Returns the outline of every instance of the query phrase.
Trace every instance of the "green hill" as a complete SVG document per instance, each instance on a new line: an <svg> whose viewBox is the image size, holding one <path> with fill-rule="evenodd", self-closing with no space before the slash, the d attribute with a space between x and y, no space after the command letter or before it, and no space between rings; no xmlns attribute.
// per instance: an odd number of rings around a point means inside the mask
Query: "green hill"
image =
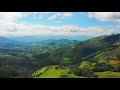
<svg viewBox="0 0 120 90"><path fill-rule="evenodd" d="M80 42L73 40L68 40L64 39L58 40L45 40L47 41L28 43L24 44L20 47L9 39L1 37L0 38L1 44L0 46L6 46L1 48L0 49L0 77L25 77L44 78L81 78L86 77L90 78L109 77L119 77L120 67L120 34L114 34L112 35L106 36L102 36L85 41L81 42ZM108 75L111 71L113 75L109 76ZM25 45L30 45L30 47L29 47ZM11 48L6 48L7 46ZM18 47L18 49L17 49L14 47ZM27 47L27 49L23 48Z"/></svg>
<svg viewBox="0 0 120 90"><path fill-rule="evenodd" d="M120 38L120 34L114 34L112 35L106 36L102 36L85 41L84 41L77 45L70 46L65 48L59 49L55 52L48 56L48 60L45 62L47 66L48 65L52 65L56 64L61 66L68 67L72 72L75 75L89 77L100 77L100 73L101 75L103 74L107 76L105 72L109 71L113 72L113 73L117 78L118 73L116 72L120 72ZM52 73L54 72L48 73L47 71L47 76L45 77L50 77L48 76L56 73L58 72ZM39 76L41 77L44 76L44 72L43 74ZM113 75L109 76L112 77L112 76ZM117 75L114 74L116 73ZM67 72L66 70L65 72ZM97 71L97 75L96 73Z"/></svg>
<svg viewBox="0 0 120 90"><path fill-rule="evenodd" d="M120 78L120 72L115 72L108 71L104 72L98 72L94 73L99 77L97 78Z"/></svg>
<svg viewBox="0 0 120 90"><path fill-rule="evenodd" d="M86 77L80 76L78 76L74 74L70 71L70 68L66 67L61 67L57 65L52 65L54 66L49 66L43 67L43 68L38 70L31 75L35 78L84 78Z"/></svg>
<svg viewBox="0 0 120 90"><path fill-rule="evenodd" d="M119 45L120 41L120 34L116 34L118 35L103 36L95 38L85 41L81 42L80 44L68 47L67 48L61 49L56 52L55 52L54 56L59 57L59 60L63 60L63 58L71 58L74 63L78 63L78 62L86 60L91 61L98 60L102 58L103 59L110 58L115 59L115 57L119 57L120 43Z"/></svg>

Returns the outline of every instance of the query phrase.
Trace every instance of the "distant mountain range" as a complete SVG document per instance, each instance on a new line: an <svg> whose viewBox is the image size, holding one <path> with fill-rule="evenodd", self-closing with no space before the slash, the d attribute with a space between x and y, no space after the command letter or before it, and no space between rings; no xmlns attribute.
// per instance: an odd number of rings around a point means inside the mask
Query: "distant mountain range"
<svg viewBox="0 0 120 90"><path fill-rule="evenodd" d="M15 40L24 41L29 42L34 41L32 42L36 41L36 42L48 40L57 40L64 39L73 40L77 40L80 41L78 40L82 41L87 40L95 37L91 36L85 36L73 35L69 36L71 35L66 36L60 35L56 35L58 36L5 36L5 37Z"/></svg>
<svg viewBox="0 0 120 90"><path fill-rule="evenodd" d="M41 38L36 36L37 37L27 36L29 37L25 36L27 37L0 37L0 48L10 48L15 49L13 48L18 49L24 49L29 48L27 49L41 47L45 47L49 45L60 47L65 47L71 45L77 44L81 41L73 40L62 39L58 40L54 39Z"/></svg>
<svg viewBox="0 0 120 90"><path fill-rule="evenodd" d="M4 37L0 37L0 48L8 48L14 46L15 42L14 41Z"/></svg>

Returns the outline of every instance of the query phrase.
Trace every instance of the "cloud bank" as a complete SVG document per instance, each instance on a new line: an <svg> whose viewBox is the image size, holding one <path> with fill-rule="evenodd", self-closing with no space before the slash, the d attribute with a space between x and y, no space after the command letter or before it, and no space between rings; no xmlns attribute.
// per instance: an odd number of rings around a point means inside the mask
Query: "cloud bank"
<svg viewBox="0 0 120 90"><path fill-rule="evenodd" d="M80 35L91 36L95 36L108 35L113 33L117 33L116 30L112 29L108 27L105 28L105 27L96 26L92 27L82 28L78 26L72 25L55 26L41 25L37 24L39 25L30 25L26 23L27 24L22 23L24 24L20 23L22 24L10 23L6 23L0 22L0 35L6 35L21 36L29 36L44 35L66 35L64 36L71 35Z"/></svg>
<svg viewBox="0 0 120 90"><path fill-rule="evenodd" d="M89 13L89 17L94 18L98 19L96 20L105 21L109 21L120 22L120 12L89 12L88 15Z"/></svg>
<svg viewBox="0 0 120 90"><path fill-rule="evenodd" d="M68 25L57 26L51 25L53 26L37 24L29 25L31 24L24 22L26 23L16 23L17 20L21 18L26 17L30 15L34 16L36 15L47 14L52 12L0 12L0 35L2 36L6 36L10 35L13 36L28 36L45 35L63 35L67 36L74 35L94 36L109 35L113 33L118 33L118 30L117 32L116 27L113 28L109 27L93 26L88 27L84 27L84 28L79 26L73 25L74 24ZM117 13L107 12L102 13L100 12L90 12L92 13L88 13L88 14L90 18L95 18L102 21L113 21L120 22L120 13L116 12ZM67 12L61 13L58 12L53 14L49 17L48 18L49 20L53 20L59 17L62 19L66 18L67 17L72 17L74 13Z"/></svg>

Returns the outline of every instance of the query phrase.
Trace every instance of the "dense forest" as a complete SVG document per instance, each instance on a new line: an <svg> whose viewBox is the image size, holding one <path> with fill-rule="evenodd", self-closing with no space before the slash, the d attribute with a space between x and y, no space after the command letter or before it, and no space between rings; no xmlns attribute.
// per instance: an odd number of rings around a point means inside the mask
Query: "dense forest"
<svg viewBox="0 0 120 90"><path fill-rule="evenodd" d="M82 41L63 39L59 39L55 40L51 39L46 40L42 40L38 38L28 37L17 37L19 38L14 37L8 38L4 37L0 37L0 78L119 78L120 76L120 34L113 34L111 35L107 35L94 38L88 40Z"/></svg>

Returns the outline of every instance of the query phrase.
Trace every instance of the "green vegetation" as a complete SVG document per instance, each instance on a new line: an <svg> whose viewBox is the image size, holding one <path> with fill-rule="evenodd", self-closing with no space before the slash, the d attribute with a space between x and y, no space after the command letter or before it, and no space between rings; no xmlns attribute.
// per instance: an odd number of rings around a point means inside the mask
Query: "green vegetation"
<svg viewBox="0 0 120 90"><path fill-rule="evenodd" d="M6 77L13 78L23 77L46 78L91 78L118 77L119 79L120 65L120 34L114 34L112 35L106 36L102 36L88 40L81 42L80 42L73 40L68 40L64 39L60 40L51 40L41 41L41 42L37 39L39 41L35 41L29 42L31 41L27 39L27 40L22 39L20 40L24 40L20 42L16 40L18 39L12 40L5 38L0 37L0 78Z"/></svg>
<svg viewBox="0 0 120 90"><path fill-rule="evenodd" d="M99 76L97 77L100 78L120 78L120 72L115 72L107 71L105 72L95 72L95 75Z"/></svg>
<svg viewBox="0 0 120 90"><path fill-rule="evenodd" d="M99 72L110 71L115 72L120 71L119 64L120 56L119 52L120 48L118 44L117 45L114 43L118 43L119 40L120 42L120 36L118 33L117 35L105 36L103 36L89 40L82 42L78 45L65 48L59 50L51 57L60 57L53 60L58 62L56 64L63 66L66 66L73 67L69 69L76 75L80 76L93 77L97 77L97 75L94 75L94 72ZM51 62L53 59L51 60L50 58ZM79 62L79 66L78 64Z"/></svg>
<svg viewBox="0 0 120 90"><path fill-rule="evenodd" d="M53 65L55 66L47 66L33 73L32 76L35 78L86 78L83 76L78 76L74 74L70 71L70 68L66 67L61 67L57 65Z"/></svg>
<svg viewBox="0 0 120 90"><path fill-rule="evenodd" d="M84 61L80 64L79 68L84 69L84 68L91 69L92 70L94 66L94 64L88 61Z"/></svg>
<svg viewBox="0 0 120 90"><path fill-rule="evenodd" d="M39 39L38 38L35 42L32 37L30 40L29 37L23 37L22 39L18 38L17 37L12 40L8 39L9 38L0 37L0 78L5 78L3 77L12 78L32 78L32 73L38 69L47 65L54 64L57 62L55 57L53 56L52 56L56 50L61 49L59 48L64 48L68 46L72 46L78 44L78 41L74 40L60 39L62 40L51 40L39 41ZM47 60L51 59L50 60L50 61ZM53 62L51 61L52 59L53 61Z"/></svg>
<svg viewBox="0 0 120 90"><path fill-rule="evenodd" d="M60 65L66 66L72 64L73 60L72 58L63 58L60 63Z"/></svg>

